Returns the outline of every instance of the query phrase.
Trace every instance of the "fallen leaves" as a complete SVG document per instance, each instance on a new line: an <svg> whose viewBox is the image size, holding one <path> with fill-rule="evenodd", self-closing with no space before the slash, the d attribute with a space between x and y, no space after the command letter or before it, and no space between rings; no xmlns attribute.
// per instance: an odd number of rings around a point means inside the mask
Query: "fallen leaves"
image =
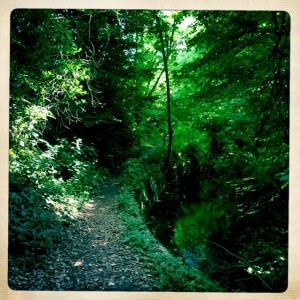
<svg viewBox="0 0 300 300"><path fill-rule="evenodd" d="M82 266L83 265L83 261L78 261L77 262L76 261L74 265L75 267Z"/></svg>
<svg viewBox="0 0 300 300"><path fill-rule="evenodd" d="M98 191L100 195L94 198L95 200L85 207L84 207L79 216L78 223L66 230L66 236L62 244L57 246L57 248L49 253L40 269L33 270L29 270L20 263L20 259L16 258L10 260L9 275L9 279L10 287L17 290L79 290L102 291L107 290L122 291L150 291L157 288L154 283L154 278L146 268L142 258L138 259L136 252L129 245L124 243L124 227L119 215L118 207L116 197L119 187L118 182L112 179L108 179L107 182L101 184Z"/></svg>

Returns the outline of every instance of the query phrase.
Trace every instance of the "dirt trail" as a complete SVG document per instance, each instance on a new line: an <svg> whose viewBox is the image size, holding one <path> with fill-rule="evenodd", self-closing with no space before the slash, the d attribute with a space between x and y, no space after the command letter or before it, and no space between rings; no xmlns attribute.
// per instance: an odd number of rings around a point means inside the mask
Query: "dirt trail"
<svg viewBox="0 0 300 300"><path fill-rule="evenodd" d="M95 192L95 196L86 204L80 213L78 222L68 230L67 235L62 244L54 251L49 256L41 269L37 269L18 276L17 285L17 289L34 290L82 290L107 291L111 290L118 291L145 291L158 290L150 271L145 268L139 258L133 253L133 249L123 242L125 235L125 229L119 216L118 205L116 197L119 190L119 182L118 178L108 178L102 182Z"/></svg>

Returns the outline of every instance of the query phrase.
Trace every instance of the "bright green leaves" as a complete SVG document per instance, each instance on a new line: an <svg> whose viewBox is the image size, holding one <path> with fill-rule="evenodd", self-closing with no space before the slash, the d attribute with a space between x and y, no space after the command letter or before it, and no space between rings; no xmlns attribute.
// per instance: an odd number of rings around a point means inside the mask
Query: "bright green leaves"
<svg viewBox="0 0 300 300"><path fill-rule="evenodd" d="M269 238L271 232L279 238L271 248L274 253L281 248L286 249L287 211L287 184L288 155L289 51L289 18L285 13L259 12L229 12L195 11L185 13L193 18L193 23L189 29L174 36L175 50L168 59L172 97L173 157L173 176L168 182L169 187L160 192L161 203L154 204L153 217L159 221L153 227L155 231L167 224L174 225L174 212L179 202L189 203L194 202L200 205L190 210L175 226L177 242L185 247L202 242L210 236L221 243L226 243L222 230L228 231L228 239L238 240L231 245L243 257L239 243L255 244L257 236L249 234L253 225L258 229L260 239ZM157 145L157 149L166 149L167 128L162 95L165 91L162 76L153 95L160 97L149 103L140 111L144 118L138 130L144 134L144 145ZM206 209L199 204L206 201L208 207L215 206L219 215L209 215ZM262 219L274 219L278 220L265 230L266 221L257 224ZM248 236L233 232L242 226L248 232ZM254 262L253 253L243 248L249 261ZM222 214L232 218L233 222L229 224L226 219L222 220ZM211 245L204 245L200 250L212 249ZM159 212L162 207L167 212L162 216ZM220 221L220 228L213 227ZM275 265L274 261L267 263Z"/></svg>
<svg viewBox="0 0 300 300"><path fill-rule="evenodd" d="M203 155L208 152L210 146L210 142L207 136L207 134L196 129L186 122L177 122L181 125L176 126L174 129L174 140L173 147L174 151L180 155L188 146L189 145L195 145L199 154L197 155L199 158Z"/></svg>
<svg viewBox="0 0 300 300"><path fill-rule="evenodd" d="M79 209L88 198L90 190L105 174L102 169L96 168L95 163L87 160L96 160L94 148L83 146L81 140L77 139L71 143L66 140L60 140L58 145L52 146L44 140L44 148L47 148L42 152L36 147L28 150L28 145L17 152L11 151L10 160L10 240L12 247L19 245L20 250L29 249L33 253L53 246L55 242L60 240L62 233L62 225L69 223L71 219L75 218Z"/></svg>
<svg viewBox="0 0 300 300"><path fill-rule="evenodd" d="M124 191L120 206L130 210L129 226L135 225L134 217L138 215L136 206L129 208L135 196L151 224L153 217L161 218L153 228L159 234L174 238L183 251L190 246L198 249L194 254L206 259L205 251L212 250L210 259L214 261L212 245L205 244L205 240L213 237L226 244L222 231L238 229L238 234L228 231L230 242L227 246L235 248L241 257L244 250L247 261L252 262L252 272L257 274L264 255L254 258L255 249L275 256L276 262L268 261L265 265L285 266L285 254L277 249L286 249L287 214L288 162L289 44L289 17L286 13L258 12L190 11L167 13L154 11L38 10L15 10L12 15L11 53L10 152L10 216L11 240L29 248L32 239L34 247L51 247L60 238L57 234L63 223L71 220L87 197L91 186L105 174L97 171L101 165L118 170L127 157L135 156L124 164L125 182L130 188ZM170 131L173 137L168 177L160 171L166 156ZM144 244L142 235L134 230L128 241L149 250L149 243ZM276 243L257 248L254 243L276 235ZM186 208L181 219L177 219L180 206L184 202ZM258 220L277 220L266 227ZM169 89L168 103L173 107L167 112L166 89ZM251 250L239 246L250 243ZM167 275L166 283L172 280L172 275ZM181 283L178 277L173 283ZM228 279L221 278L227 285ZM242 227L246 233L239 233ZM230 225L227 216L231 217Z"/></svg>
<svg viewBox="0 0 300 300"><path fill-rule="evenodd" d="M45 114L46 118L50 116L56 118L56 122L62 126L78 120L85 109L87 104L85 97L88 93L86 87L86 83L90 78L90 70L86 62L77 57L83 49L78 47L74 38L76 34L69 20L61 13L55 12L51 10L47 11L39 11L44 18L39 19L34 11L16 10L12 16L12 38L11 42L12 46L11 89L12 108L15 107L20 111L14 110L12 118L21 113L22 117L23 106L21 101L25 98L28 102L24 105L30 104L38 108L41 112L43 110L51 113ZM21 61L18 61L21 55L20 48L20 44L24 49L22 55L31 60L36 59L36 60L24 65L20 68ZM32 38L35 42L34 46Z"/></svg>
<svg viewBox="0 0 300 300"><path fill-rule="evenodd" d="M276 39L280 38L283 44L283 36L275 36L273 32L281 26L281 35L288 34L288 18L279 12L274 19L274 14L265 12L205 12L193 12L192 16L196 19L193 25L194 31L193 35L186 35L185 42L190 47L181 52L174 67L176 71L175 82L175 94L179 109L184 109L188 118L193 114L198 114L201 127L206 127L205 123L213 121L224 125L218 129L217 137L228 144L228 153L232 153L232 143L239 139L244 146L248 145L248 151L252 152L255 147L255 139L262 141L266 138L260 135L262 130L272 130L278 132L272 141L275 146L267 151L278 150L277 143L279 135L285 134L285 124L271 122L282 115L286 115L288 109L285 105L285 100L281 98L281 104L276 105L279 109L279 113L274 111L277 95L273 94L274 86L273 70L277 62L269 57L273 50ZM289 68L285 63L285 59L281 59L281 73L285 75ZM264 30L260 30L261 24L268 24ZM276 128L280 128L279 133Z"/></svg>
<svg viewBox="0 0 300 300"><path fill-rule="evenodd" d="M205 244L211 235L216 232L225 236L226 236L230 225L229 219L226 217L227 213L221 207L217 207L217 205L212 203L198 203L196 204L191 204L182 208L184 212L184 216L178 219L177 220L174 229L174 240L178 246L182 249L188 249L193 250L195 247L200 246L201 243Z"/></svg>
<svg viewBox="0 0 300 300"><path fill-rule="evenodd" d="M61 122L66 125L79 120L82 114L85 110L88 104L85 98L87 96L88 92L84 86L86 86L86 81L90 80L89 70L80 59L61 59L57 65L56 63L55 69L49 70L44 70L42 73L42 82L44 83L41 88L41 94L42 100L47 106L51 106L51 110L58 120L58 122Z"/></svg>
<svg viewBox="0 0 300 300"><path fill-rule="evenodd" d="M104 175L101 168L95 166L97 158L95 151L91 146L85 147L80 138L68 140L60 138L58 132L81 118L89 104L87 83L90 79L90 67L88 61L80 58L82 50L79 46L76 37L76 30L70 22L62 12L47 10L38 11L30 10L17 10L12 13L11 58L10 149L10 246L29 253L35 253L52 247L62 237L62 225L67 223L76 216L77 211L88 198L89 192L93 185ZM53 137L50 142L49 136Z"/></svg>

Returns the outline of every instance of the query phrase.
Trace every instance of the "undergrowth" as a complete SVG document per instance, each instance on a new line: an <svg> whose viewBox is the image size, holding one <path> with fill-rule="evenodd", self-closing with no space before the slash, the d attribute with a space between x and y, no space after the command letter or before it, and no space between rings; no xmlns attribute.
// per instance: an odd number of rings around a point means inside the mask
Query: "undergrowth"
<svg viewBox="0 0 300 300"><path fill-rule="evenodd" d="M25 145L10 151L9 221L9 254L16 254L20 255L31 264L36 265L47 253L51 249L63 239L64 227L72 224L84 203L89 200L89 196L93 188L106 174L106 169L97 167L94 161L96 156L94 148L83 145L80 139L70 142L62 138L56 145L51 145L45 141L43 153L36 145L29 145L26 149Z"/></svg>
<svg viewBox="0 0 300 300"><path fill-rule="evenodd" d="M217 283L212 281L204 274L200 271L196 269L186 265L180 257L175 257L156 240L147 227L144 221L139 205L135 199L132 187L128 186L123 186L119 195L119 206L121 210L121 216L123 221L126 225L127 231L125 242L133 246L140 260L144 261L145 266L152 270L153 274L157 279L156 284L161 291L191 292L196 291L200 292L207 291L214 292L223 290Z"/></svg>

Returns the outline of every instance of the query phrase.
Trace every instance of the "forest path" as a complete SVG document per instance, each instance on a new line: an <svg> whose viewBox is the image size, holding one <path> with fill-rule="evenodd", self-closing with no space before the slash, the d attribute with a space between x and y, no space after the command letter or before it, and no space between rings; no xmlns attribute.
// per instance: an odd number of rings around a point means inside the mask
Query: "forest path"
<svg viewBox="0 0 300 300"><path fill-rule="evenodd" d="M151 271L144 267L139 256L135 255L133 249L124 242L125 232L125 228L120 217L117 198L120 186L118 177L111 177L104 180L95 191L94 195L89 202L85 204L78 217L76 224L67 230L67 234L62 243L49 255L41 269L36 269L26 273L26 278L18 278L18 289L41 290L66 290L111 291L149 291L159 289L155 284Z"/></svg>

